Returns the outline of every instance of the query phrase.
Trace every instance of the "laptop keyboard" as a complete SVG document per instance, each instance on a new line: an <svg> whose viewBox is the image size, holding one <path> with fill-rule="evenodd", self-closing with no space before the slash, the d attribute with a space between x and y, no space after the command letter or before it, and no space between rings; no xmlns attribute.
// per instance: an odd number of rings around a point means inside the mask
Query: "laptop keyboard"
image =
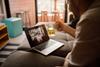
<svg viewBox="0 0 100 67"><path fill-rule="evenodd" d="M50 40L46 42L35 47L36 49L40 50L40 51L53 45L57 42Z"/></svg>

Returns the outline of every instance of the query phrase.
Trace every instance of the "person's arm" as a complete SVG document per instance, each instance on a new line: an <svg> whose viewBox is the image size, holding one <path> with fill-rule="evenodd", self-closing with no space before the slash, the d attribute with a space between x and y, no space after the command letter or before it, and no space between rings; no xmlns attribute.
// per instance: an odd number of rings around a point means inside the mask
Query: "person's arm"
<svg viewBox="0 0 100 67"><path fill-rule="evenodd" d="M63 31L69 34L74 37L75 37L75 29L67 25L63 25Z"/></svg>

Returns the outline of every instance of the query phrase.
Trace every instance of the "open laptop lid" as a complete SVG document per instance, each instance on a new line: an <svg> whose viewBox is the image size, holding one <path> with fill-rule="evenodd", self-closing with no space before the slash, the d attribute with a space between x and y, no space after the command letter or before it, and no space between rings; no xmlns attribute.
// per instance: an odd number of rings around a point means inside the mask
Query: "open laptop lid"
<svg viewBox="0 0 100 67"><path fill-rule="evenodd" d="M25 28L25 32L30 45L32 47L36 46L42 43L47 41L48 39L49 41L49 37L47 31L45 27L45 25L37 25L39 26L35 26L30 28Z"/></svg>

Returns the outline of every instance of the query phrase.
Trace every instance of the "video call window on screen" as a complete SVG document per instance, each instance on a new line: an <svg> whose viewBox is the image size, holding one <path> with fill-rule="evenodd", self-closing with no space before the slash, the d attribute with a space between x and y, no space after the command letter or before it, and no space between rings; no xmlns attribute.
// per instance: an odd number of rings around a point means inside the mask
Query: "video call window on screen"
<svg viewBox="0 0 100 67"><path fill-rule="evenodd" d="M38 27L38 28L33 29L29 31L29 33L31 37L32 40L35 41L41 42L43 40L43 36L45 36L45 33L42 27Z"/></svg>
<svg viewBox="0 0 100 67"><path fill-rule="evenodd" d="M35 26L30 28L26 28L25 31L26 34L30 44L31 44L31 47L33 47L37 45L40 45L41 43L45 43L44 42L49 40L49 37L47 31L45 27L45 25L37 25L39 26Z"/></svg>

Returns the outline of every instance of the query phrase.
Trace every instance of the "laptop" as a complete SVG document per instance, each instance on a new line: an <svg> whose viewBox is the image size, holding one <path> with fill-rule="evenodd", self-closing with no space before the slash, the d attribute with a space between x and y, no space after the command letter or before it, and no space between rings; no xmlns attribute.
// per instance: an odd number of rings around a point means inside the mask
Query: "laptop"
<svg viewBox="0 0 100 67"><path fill-rule="evenodd" d="M64 44L60 42L49 38L45 25L37 25L39 26L35 26L30 28L25 28L25 30L26 36L32 49L35 50L40 53L44 55L47 55L51 53L57 49L63 46Z"/></svg>

